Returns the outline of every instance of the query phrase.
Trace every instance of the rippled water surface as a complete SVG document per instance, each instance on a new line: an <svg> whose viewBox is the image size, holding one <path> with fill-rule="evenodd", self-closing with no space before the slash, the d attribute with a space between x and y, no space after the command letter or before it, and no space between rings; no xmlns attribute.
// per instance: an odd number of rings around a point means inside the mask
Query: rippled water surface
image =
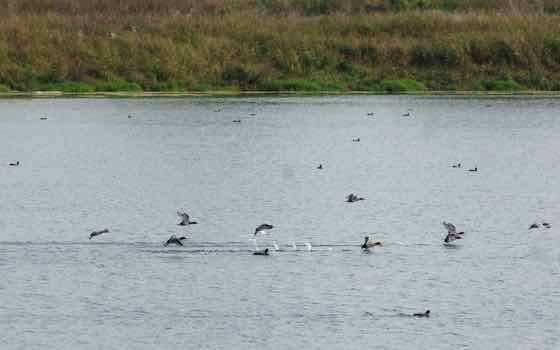
<svg viewBox="0 0 560 350"><path fill-rule="evenodd" d="M460 349L560 349L560 100L543 98L339 97L260 98L98 99L0 100L0 348L13 349L303 349ZM452 246L442 246L443 220L454 222L467 236ZM176 209L185 208L199 225L177 227ZM360 251L360 245L366 233L385 244L366 253ZM254 228L264 222L276 227L256 242L251 239ZM189 236L184 247L162 247L171 234ZM251 255L256 243L259 248L279 246L269 257ZM530 223L549 221L553 228L528 230ZM89 232L109 227L110 232L88 241ZM345 196L352 192L367 199L345 204ZM406 315L431 309L431 318L414 318ZM7 165L20 160L19 168ZM461 161L461 170L450 167ZM412 117L401 116L410 109Z"/></svg>

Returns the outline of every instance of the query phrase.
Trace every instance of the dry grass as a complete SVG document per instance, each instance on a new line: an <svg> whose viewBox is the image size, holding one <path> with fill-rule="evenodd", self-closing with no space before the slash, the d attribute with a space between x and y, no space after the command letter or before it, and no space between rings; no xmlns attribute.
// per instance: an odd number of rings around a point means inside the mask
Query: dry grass
<svg viewBox="0 0 560 350"><path fill-rule="evenodd" d="M396 12L388 0L314 0L119 0L0 0L0 84L19 90L33 90L66 87L92 89L198 90L226 87L249 90L275 85L274 80L320 82L345 89L378 89L383 80L418 80L429 89L474 89L487 80L513 80L527 88L545 90L558 89L560 85L560 18L549 14L560 2L551 0L533 1L461 1L454 11L437 10L455 2L451 0L424 1L428 9L417 10L418 1L406 1L412 8ZM78 82L83 85L63 85L68 82ZM312 82L294 86L315 86Z"/></svg>

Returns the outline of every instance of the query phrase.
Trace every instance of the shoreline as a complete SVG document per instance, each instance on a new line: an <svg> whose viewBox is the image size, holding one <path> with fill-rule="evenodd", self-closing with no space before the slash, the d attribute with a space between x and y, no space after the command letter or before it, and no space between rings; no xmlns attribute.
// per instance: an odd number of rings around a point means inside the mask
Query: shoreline
<svg viewBox="0 0 560 350"><path fill-rule="evenodd" d="M193 91L177 92L130 92L126 91L116 92L100 92L78 93L55 91L42 91L22 92L18 91L0 92L0 99L21 98L135 98L161 98L184 97L233 97L266 96L286 97L297 96L342 96L346 95L351 96L452 96L479 97L560 97L560 91L538 91L534 90L507 92L494 91L417 91L393 93L366 91L232 91L214 90L216 91L198 92Z"/></svg>

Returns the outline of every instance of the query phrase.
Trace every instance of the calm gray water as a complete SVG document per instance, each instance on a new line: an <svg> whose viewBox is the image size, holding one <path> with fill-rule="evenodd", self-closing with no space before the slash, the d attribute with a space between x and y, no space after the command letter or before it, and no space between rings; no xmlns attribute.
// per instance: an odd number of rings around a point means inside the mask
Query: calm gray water
<svg viewBox="0 0 560 350"><path fill-rule="evenodd" d="M543 98L337 97L280 98L88 99L0 100L0 348L11 349L361 349L372 347L380 349L559 349L560 336L560 100ZM252 230L263 222L276 227L256 242L260 249L277 243L280 249L268 257L253 256ZM452 247L442 246L443 220L454 222L467 236ZM199 224L180 228L175 211L185 208ZM359 248L366 233L385 244L365 254ZM184 247L161 246L171 234L189 235ZM531 222L550 221L552 229L527 230ZM353 192L368 199L357 203L344 203L345 195ZM433 313L427 320L404 316L428 309ZM111 232L88 241L89 232L107 227ZM463 169L452 169L451 164L461 161ZM412 118L401 117L410 108ZM465 171L477 165L479 173ZM20 167L7 166L19 159Z"/></svg>

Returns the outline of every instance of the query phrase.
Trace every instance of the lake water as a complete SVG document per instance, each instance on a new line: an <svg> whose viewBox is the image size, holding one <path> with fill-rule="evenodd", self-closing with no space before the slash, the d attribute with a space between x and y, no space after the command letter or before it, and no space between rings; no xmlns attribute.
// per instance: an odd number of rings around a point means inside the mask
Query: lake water
<svg viewBox="0 0 560 350"><path fill-rule="evenodd" d="M560 349L560 100L551 98L481 98L390 96L300 97L103 99L0 99L0 348L11 349L420 349ZM276 226L256 242L259 248L279 246L269 257L253 256L252 231L263 222ZM467 234L453 246L443 246L443 219ZM359 247L366 233L385 244L364 254ZM199 224L180 228L176 210L185 208ZM162 247L171 234L189 236L184 247ZM530 223L549 221L553 228L528 230ZM406 315L431 309L431 318L413 318ZM366 197L365 201L345 203L348 193ZM105 228L111 231L88 241L89 232ZM19 168L7 165L20 160ZM461 161L461 170L450 166ZM410 109L412 117L401 116Z"/></svg>

